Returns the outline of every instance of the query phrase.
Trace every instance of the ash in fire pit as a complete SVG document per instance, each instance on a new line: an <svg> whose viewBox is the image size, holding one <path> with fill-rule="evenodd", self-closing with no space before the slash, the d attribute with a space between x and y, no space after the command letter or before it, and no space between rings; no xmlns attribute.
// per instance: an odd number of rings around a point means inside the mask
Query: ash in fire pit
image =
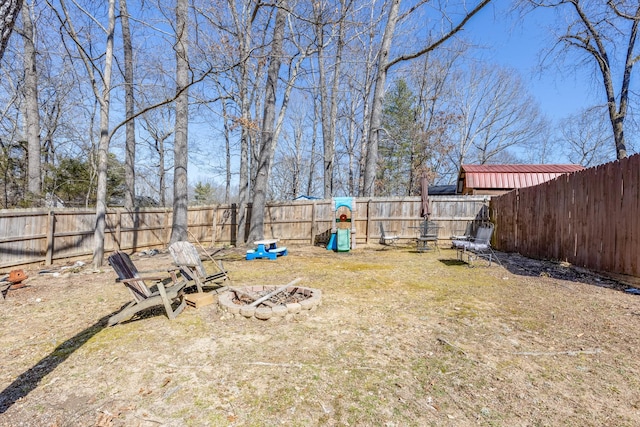
<svg viewBox="0 0 640 427"><path fill-rule="evenodd" d="M221 307L234 315L264 320L280 318L291 316L304 310L312 310L321 304L321 290L295 285L301 280L299 278L283 286L250 286L242 288L232 288L226 293L220 295L218 300Z"/></svg>

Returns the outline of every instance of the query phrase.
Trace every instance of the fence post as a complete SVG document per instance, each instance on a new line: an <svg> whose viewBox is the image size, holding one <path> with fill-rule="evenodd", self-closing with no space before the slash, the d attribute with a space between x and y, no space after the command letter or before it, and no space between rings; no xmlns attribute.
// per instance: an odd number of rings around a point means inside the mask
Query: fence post
<svg viewBox="0 0 640 427"><path fill-rule="evenodd" d="M515 205L515 213L513 222L514 224L514 240L515 244L514 245L515 251L518 251L519 247L519 232L520 222L518 213L520 206L520 190L516 188L515 192L516 198L515 196L516 201Z"/></svg>
<svg viewBox="0 0 640 427"><path fill-rule="evenodd" d="M121 240L122 218L122 210L118 209L117 211L116 222L116 234L115 238L117 250L120 251L121 249Z"/></svg>
<svg viewBox="0 0 640 427"><path fill-rule="evenodd" d="M54 246L54 237L55 231L54 233L55 223L55 215L54 211L49 211L48 216L47 239L47 249L45 263L46 266L52 265L53 254Z"/></svg>
<svg viewBox="0 0 640 427"><path fill-rule="evenodd" d="M165 212L165 222L164 220L165 226L165 240L164 245L167 246L169 245L171 229L171 223L172 217L169 210L165 209L164 214Z"/></svg>
<svg viewBox="0 0 640 427"><path fill-rule="evenodd" d="M315 215L316 211L316 202L314 201L312 202L311 215L311 234L310 232L311 239L310 244L313 245L315 244L316 230L316 219Z"/></svg>
<svg viewBox="0 0 640 427"><path fill-rule="evenodd" d="M213 206L212 211L213 218L212 219L212 231L211 244L212 248L214 246L217 239L217 218L218 204L217 204Z"/></svg>
<svg viewBox="0 0 640 427"><path fill-rule="evenodd" d="M370 198L367 202L366 213L366 231L365 229L366 234L366 238L365 243L369 245L370 237L370 206L371 200Z"/></svg>

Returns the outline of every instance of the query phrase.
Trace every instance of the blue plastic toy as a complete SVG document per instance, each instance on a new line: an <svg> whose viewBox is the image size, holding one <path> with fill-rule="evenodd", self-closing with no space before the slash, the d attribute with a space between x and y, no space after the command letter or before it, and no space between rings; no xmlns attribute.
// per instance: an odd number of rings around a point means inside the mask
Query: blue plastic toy
<svg viewBox="0 0 640 427"><path fill-rule="evenodd" d="M276 243L278 239L269 239L262 241L256 241L257 248L255 249L247 250L246 255L246 260L251 260L263 258L274 260L279 256L284 256L288 254L287 247L277 247Z"/></svg>

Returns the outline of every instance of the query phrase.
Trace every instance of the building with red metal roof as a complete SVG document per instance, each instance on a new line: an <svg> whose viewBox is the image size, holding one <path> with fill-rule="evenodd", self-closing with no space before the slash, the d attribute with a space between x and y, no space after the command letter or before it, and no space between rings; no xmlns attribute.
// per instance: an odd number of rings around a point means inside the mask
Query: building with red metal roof
<svg viewBox="0 0 640 427"><path fill-rule="evenodd" d="M571 164L554 165L550 164L503 164L487 164L485 165L462 165L458 176L457 193L465 195L499 195L517 188L530 187L556 178L565 174L580 171L586 168L579 165Z"/></svg>

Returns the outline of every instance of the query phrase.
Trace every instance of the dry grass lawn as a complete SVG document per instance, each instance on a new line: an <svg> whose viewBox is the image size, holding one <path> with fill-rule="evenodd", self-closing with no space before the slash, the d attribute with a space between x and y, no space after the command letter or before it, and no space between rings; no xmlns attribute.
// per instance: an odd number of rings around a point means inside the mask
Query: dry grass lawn
<svg viewBox="0 0 640 427"><path fill-rule="evenodd" d="M128 301L128 294L107 265L100 273L87 268L60 270L59 277L29 269L29 286L10 291L0 309L0 426L430 426L640 426L640 297L623 292L620 285L584 271L557 264L536 262L516 256L502 255L504 267L478 264L475 268L456 262L456 252L444 248L440 253L417 253L411 248L389 248L373 245L347 253L334 253L319 247L289 247L290 254L275 261L244 261L239 251L226 250L221 253L234 285L283 284L303 276L301 285L322 289L324 302L316 310L277 322L235 318L211 305L198 309L188 308L173 322L157 309L140 318L108 329L106 319ZM171 263L167 253L149 257L132 256L140 269L161 268Z"/></svg>

